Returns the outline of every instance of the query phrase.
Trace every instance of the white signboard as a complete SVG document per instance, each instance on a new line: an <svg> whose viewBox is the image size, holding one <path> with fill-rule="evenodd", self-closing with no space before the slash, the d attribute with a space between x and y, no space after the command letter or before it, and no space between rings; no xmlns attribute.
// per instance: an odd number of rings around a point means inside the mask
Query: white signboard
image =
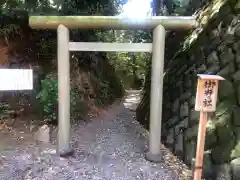
<svg viewBox="0 0 240 180"><path fill-rule="evenodd" d="M0 91L17 90L32 90L33 88L33 73L32 69L0 69Z"/></svg>

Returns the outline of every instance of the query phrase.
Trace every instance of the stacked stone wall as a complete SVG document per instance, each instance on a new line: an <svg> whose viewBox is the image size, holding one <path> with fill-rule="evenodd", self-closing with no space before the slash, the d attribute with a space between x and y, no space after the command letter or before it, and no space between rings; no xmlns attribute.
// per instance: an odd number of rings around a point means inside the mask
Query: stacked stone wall
<svg viewBox="0 0 240 180"><path fill-rule="evenodd" d="M224 1L216 0L201 12L199 19L201 26L192 33L185 42L182 48L167 64L164 86L163 117L164 123L162 127L163 140L165 144L189 166L193 166L195 157L198 127L199 117L199 113L194 110L196 92L197 74L217 74L224 77L226 80L220 83L218 100L216 112L210 115L207 126L207 133L205 145L204 166L204 176L206 179L219 178L224 175L226 179L240 179L240 15L239 11L240 7L240 0L228 0Z"/></svg>

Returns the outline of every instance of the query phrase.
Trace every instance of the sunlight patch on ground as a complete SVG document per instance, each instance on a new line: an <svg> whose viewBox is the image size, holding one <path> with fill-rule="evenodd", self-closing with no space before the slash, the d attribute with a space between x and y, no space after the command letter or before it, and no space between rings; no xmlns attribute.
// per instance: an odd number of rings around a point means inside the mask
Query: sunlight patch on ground
<svg viewBox="0 0 240 180"><path fill-rule="evenodd" d="M139 95L140 92L136 92L126 98L125 99L124 103L123 103L126 108L134 110L138 107L137 106L139 103L141 99L141 97Z"/></svg>

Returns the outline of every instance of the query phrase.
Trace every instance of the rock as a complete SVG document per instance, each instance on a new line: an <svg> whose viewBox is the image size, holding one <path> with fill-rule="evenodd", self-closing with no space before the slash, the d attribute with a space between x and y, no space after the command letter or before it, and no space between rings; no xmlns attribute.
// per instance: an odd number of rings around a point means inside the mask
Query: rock
<svg viewBox="0 0 240 180"><path fill-rule="evenodd" d="M173 108L172 106L173 109L173 112L178 112L179 110L179 99L176 99L173 104Z"/></svg>
<svg viewBox="0 0 240 180"><path fill-rule="evenodd" d="M190 76L189 75L194 72L195 68L195 64L194 64L191 66L185 71L184 72L185 78L186 76L189 81L192 77ZM190 57L190 61L194 61L195 60L194 56L192 57Z"/></svg>
<svg viewBox="0 0 240 180"><path fill-rule="evenodd" d="M216 37L215 37L209 45L209 48L214 49L216 49L219 45L220 43L221 45L221 41L220 36Z"/></svg>
<svg viewBox="0 0 240 180"><path fill-rule="evenodd" d="M234 28L230 26L230 28L229 26L226 34L225 32L223 39L224 37L224 44L228 44L226 45L230 44L233 44L236 40L235 36L234 35Z"/></svg>
<svg viewBox="0 0 240 180"><path fill-rule="evenodd" d="M235 109L234 108L233 115L233 125L238 126L240 126L240 108L239 107Z"/></svg>
<svg viewBox="0 0 240 180"><path fill-rule="evenodd" d="M217 117L218 117L224 114L225 113L229 113L233 111L236 105L236 99L226 99L222 101L217 104L216 113L215 112L216 116Z"/></svg>
<svg viewBox="0 0 240 180"><path fill-rule="evenodd" d="M166 125L169 126L173 126L171 125L175 124L179 122L179 116L175 116L173 117L167 121Z"/></svg>
<svg viewBox="0 0 240 180"><path fill-rule="evenodd" d="M195 110L193 107L190 111L190 118L189 116L190 120L189 122L192 126L192 124L196 124L199 120L200 116L200 112L199 111L195 111Z"/></svg>
<svg viewBox="0 0 240 180"><path fill-rule="evenodd" d="M220 66L218 64L214 64L208 68L207 71L208 74L215 74L220 70Z"/></svg>
<svg viewBox="0 0 240 180"><path fill-rule="evenodd" d="M239 158L240 156L240 138L237 142L236 146L234 148L231 153L231 158Z"/></svg>
<svg viewBox="0 0 240 180"><path fill-rule="evenodd" d="M231 178L231 166L228 164L220 164L222 165L218 165L214 166L215 178L217 180L230 180Z"/></svg>
<svg viewBox="0 0 240 180"><path fill-rule="evenodd" d="M234 81L238 82L240 79L240 71L236 71L238 72L234 73L233 77Z"/></svg>
<svg viewBox="0 0 240 180"><path fill-rule="evenodd" d="M188 76L184 81L184 86L187 88L191 88L192 86L192 80L191 75L189 78L189 74ZM190 93L190 95L191 95L191 94Z"/></svg>
<svg viewBox="0 0 240 180"><path fill-rule="evenodd" d="M236 27L234 26L238 25L239 20L240 16L239 15L235 15L237 16L234 16L231 23L231 27ZM236 5L232 3L231 3L231 5ZM236 0L235 3L237 2ZM233 33L234 33L234 32L233 31Z"/></svg>
<svg viewBox="0 0 240 180"><path fill-rule="evenodd" d="M198 125L199 124L195 125L192 127L187 129L185 135L185 139L188 140L196 138L198 133Z"/></svg>
<svg viewBox="0 0 240 180"><path fill-rule="evenodd" d="M233 53L231 49L229 48L225 48L220 56L221 62L223 66L224 64L224 66L230 62L234 60L234 58L235 58Z"/></svg>
<svg viewBox="0 0 240 180"><path fill-rule="evenodd" d="M235 28L235 35L239 37L240 37L240 25L238 24ZM240 3L238 3L239 4L240 6Z"/></svg>
<svg viewBox="0 0 240 180"><path fill-rule="evenodd" d="M48 143L49 143L50 139L50 127L49 129L48 125L43 125L43 127L42 125L34 135L34 139L37 141Z"/></svg>
<svg viewBox="0 0 240 180"><path fill-rule="evenodd" d="M193 95L190 99L190 103L189 101L190 105L190 106L194 106L195 105L195 101L196 97L194 96Z"/></svg>
<svg viewBox="0 0 240 180"><path fill-rule="evenodd" d="M189 107L188 106L188 102L186 101L181 105L180 110L180 117L187 117L188 115L188 111Z"/></svg>
<svg viewBox="0 0 240 180"><path fill-rule="evenodd" d="M213 164L211 160L210 151L206 151L205 153L204 151L203 167L202 178L205 179L210 179L214 177L214 173ZM192 165L194 168L195 164L196 159L194 157L192 161Z"/></svg>
<svg viewBox="0 0 240 180"><path fill-rule="evenodd" d="M204 179L208 179L212 177L213 177L213 171L214 173L213 168L213 162L212 164L210 153L211 153L210 151L206 151L205 153L204 151L204 155L203 166L204 164L203 169L203 177Z"/></svg>
<svg viewBox="0 0 240 180"><path fill-rule="evenodd" d="M239 180L240 178L240 158L235 158L237 159L232 160L230 164L231 168L232 176L232 180Z"/></svg>
<svg viewBox="0 0 240 180"><path fill-rule="evenodd" d="M233 86L231 82L227 80L223 80L225 81L221 81L219 84L219 98L222 99L226 98L231 96L232 98L232 95L234 99L235 97L234 90Z"/></svg>
<svg viewBox="0 0 240 180"><path fill-rule="evenodd" d="M218 59L217 53L218 52L214 51L212 53L211 52L207 58L207 63L210 64L219 64L220 62L219 57Z"/></svg>
<svg viewBox="0 0 240 180"><path fill-rule="evenodd" d="M175 148L175 152L178 156L182 156L183 150L183 144L184 138L183 140L183 135L181 132L176 138Z"/></svg>
<svg viewBox="0 0 240 180"><path fill-rule="evenodd" d="M191 166L192 164L192 159L195 158L196 150L196 142L194 141L190 141L186 143L185 148L185 156L184 161L185 161L187 165Z"/></svg>
<svg viewBox="0 0 240 180"><path fill-rule="evenodd" d="M187 59L182 59L182 61L178 61L182 64L181 65L178 69L176 73L178 76L182 75L183 72L188 69L188 65L186 63L185 64L186 60ZM185 60L185 62L183 61Z"/></svg>
<svg viewBox="0 0 240 180"><path fill-rule="evenodd" d="M238 103L240 103L240 86L239 84L237 91L238 95L237 100L238 98Z"/></svg>
<svg viewBox="0 0 240 180"><path fill-rule="evenodd" d="M188 126L188 118L186 118L183 120L175 126L175 134L178 134L184 131Z"/></svg>
<svg viewBox="0 0 240 180"><path fill-rule="evenodd" d="M214 39L220 36L220 33L219 28L214 28L216 29L211 29L213 30L209 33L211 34L210 38L213 39Z"/></svg>
<svg viewBox="0 0 240 180"><path fill-rule="evenodd" d="M231 154L233 147L234 149L235 143L235 139L231 139L230 141L225 143L226 144L222 144L212 149L211 152L212 159L214 164L218 164L217 165L226 163L230 161L231 159Z"/></svg>
<svg viewBox="0 0 240 180"><path fill-rule="evenodd" d="M217 48L218 52L220 53L227 49L228 48L227 44L223 43L220 43L218 47Z"/></svg>
<svg viewBox="0 0 240 180"><path fill-rule="evenodd" d="M235 55L236 60L238 69L240 68L240 52L237 52Z"/></svg>
<svg viewBox="0 0 240 180"><path fill-rule="evenodd" d="M240 127L235 127L234 130L234 132L236 136L236 144L233 150L232 149L231 157L232 159L237 158L239 158L240 156Z"/></svg>
<svg viewBox="0 0 240 180"><path fill-rule="evenodd" d="M197 68L197 73L200 73L198 74L203 73L207 70L207 68L203 63L201 66Z"/></svg>
<svg viewBox="0 0 240 180"><path fill-rule="evenodd" d="M173 134L174 129L170 129L166 139L166 143L171 146L173 145L174 141L174 132Z"/></svg>
<svg viewBox="0 0 240 180"><path fill-rule="evenodd" d="M233 131L232 131L230 123L231 123L231 113L226 113L222 115L218 118L218 119L216 123L216 131L218 136L218 140L220 144L223 144L227 142L233 138Z"/></svg>
<svg viewBox="0 0 240 180"><path fill-rule="evenodd" d="M183 101L188 100L191 96L191 92L189 91L187 91L180 96L180 100Z"/></svg>
<svg viewBox="0 0 240 180"><path fill-rule="evenodd" d="M178 120L179 119L178 116L174 116L174 117L172 117L165 122L164 121L164 125L163 126L167 128L172 127L172 125L174 125L176 121L177 124ZM149 119L145 117L145 121L148 122ZM167 132L165 128L164 131L166 131ZM175 117L176 117L177 117L176 120Z"/></svg>
<svg viewBox="0 0 240 180"><path fill-rule="evenodd" d="M232 62L226 66L222 69L221 68L220 72L217 74L224 77L226 77L232 74L232 72L233 74L235 70L234 63Z"/></svg>
<svg viewBox="0 0 240 180"><path fill-rule="evenodd" d="M238 41L233 44L233 48L236 52L237 51L240 49L240 41Z"/></svg>
<svg viewBox="0 0 240 180"><path fill-rule="evenodd" d="M217 140L217 137L215 133L216 126L215 125L212 120L208 120L206 129L206 133L205 146L205 150L210 150L208 149L214 148L212 147L216 144Z"/></svg>

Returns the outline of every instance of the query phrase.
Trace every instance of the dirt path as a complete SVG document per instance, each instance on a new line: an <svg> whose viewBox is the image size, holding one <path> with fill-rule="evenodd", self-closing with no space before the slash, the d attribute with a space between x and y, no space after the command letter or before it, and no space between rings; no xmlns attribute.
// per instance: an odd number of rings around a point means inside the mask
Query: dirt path
<svg viewBox="0 0 240 180"><path fill-rule="evenodd" d="M140 126L138 122L134 120L135 112L129 109L134 109L139 100L139 95L137 91L131 91L125 99L123 103L113 105L109 110L99 117L87 123L81 123L73 125L73 135L72 142L75 152L74 157L65 158L61 158L55 155L55 140L57 136L53 135L53 143L37 146L31 141L24 140L24 147L23 145L6 150L2 150L0 158L0 180L71 180L75 179L90 180L163 180L176 180L180 179L180 175L187 170L168 150L164 148L164 157L166 162L159 164L154 164L145 160L144 156L147 149L147 131Z"/></svg>

